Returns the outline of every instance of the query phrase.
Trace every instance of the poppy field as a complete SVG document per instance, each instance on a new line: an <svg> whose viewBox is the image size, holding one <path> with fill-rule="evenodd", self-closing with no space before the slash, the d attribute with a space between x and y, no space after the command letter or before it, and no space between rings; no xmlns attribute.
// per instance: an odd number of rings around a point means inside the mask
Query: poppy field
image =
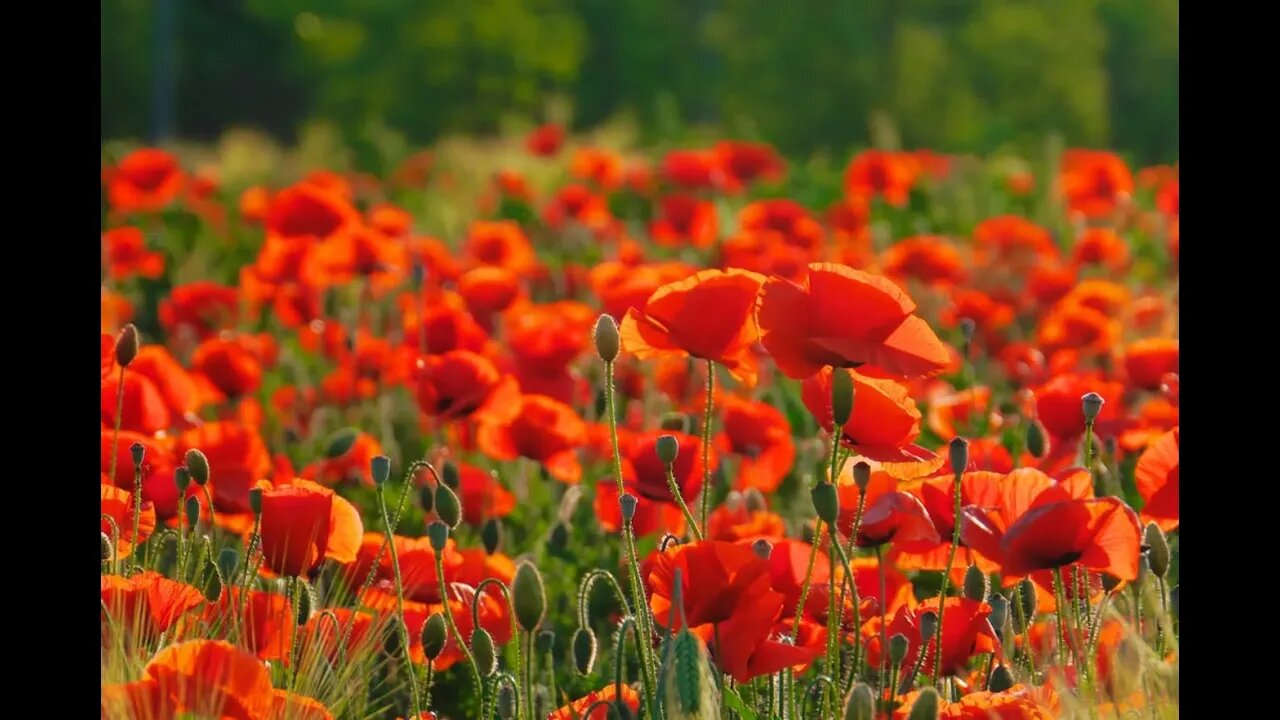
<svg viewBox="0 0 1280 720"><path fill-rule="evenodd" d="M290 156L257 174L242 170L249 151L104 147L102 179L101 432L101 704L102 718L664 720L1173 718L1178 716L1179 410L1177 167L1132 165L1118 152L1048 146L1038 158L872 149L835 159L788 160L768 144L724 139L682 148L627 148L547 124L523 136L435 145L377 176Z"/></svg>

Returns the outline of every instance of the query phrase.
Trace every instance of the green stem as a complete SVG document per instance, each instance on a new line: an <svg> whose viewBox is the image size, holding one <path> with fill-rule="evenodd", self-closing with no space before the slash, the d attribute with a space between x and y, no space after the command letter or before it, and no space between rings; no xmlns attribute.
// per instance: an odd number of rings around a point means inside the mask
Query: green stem
<svg viewBox="0 0 1280 720"><path fill-rule="evenodd" d="M132 530L131 539L132 545L129 557L132 559L136 556L141 545L138 541L142 499L142 473L140 465L135 465L135 478L133 498L132 523Z"/></svg>
<svg viewBox="0 0 1280 720"><path fill-rule="evenodd" d="M672 465L668 464L665 469L665 473L670 493L675 500L684 517L686 522L691 529L695 540L703 540L704 536L691 512L688 507L682 495L674 477ZM706 494L704 489L703 496Z"/></svg>
<svg viewBox="0 0 1280 720"><path fill-rule="evenodd" d="M879 580L879 614L880 618L881 662L878 670L883 694L884 689L891 687L889 680L885 676L889 650L887 635L886 612L887 597L886 590L886 575L882 553L882 546L876 545L875 550ZM898 679L895 672L894 680ZM892 696L885 699L891 700Z"/></svg>
<svg viewBox="0 0 1280 720"><path fill-rule="evenodd" d="M1157 651L1162 661L1165 655L1165 631L1164 633L1165 620L1168 616L1168 604L1164 578L1160 576L1156 577L1158 591L1160 596L1161 610L1161 615L1157 618Z"/></svg>
<svg viewBox="0 0 1280 720"><path fill-rule="evenodd" d="M937 635L939 639L939 649L943 647L942 641L944 628L945 614L945 603L947 596L950 575L959 543L960 535L961 511L961 495L962 473L957 471L954 476L953 494L954 500L953 533L946 566L943 575L939 595L938 620ZM942 671L942 651L935 654L935 660L931 684L936 687Z"/></svg>
<svg viewBox="0 0 1280 720"><path fill-rule="evenodd" d="M443 610L447 626L451 634L466 658L470 673L474 692L478 697L483 691L483 685L476 662L467 642L463 639L454 619L447 591L443 565L443 553L435 553L435 560L437 580L441 590ZM396 551L392 543L393 564L395 564ZM405 643L406 654L408 650L408 644L407 639Z"/></svg>
<svg viewBox="0 0 1280 720"><path fill-rule="evenodd" d="M396 597L396 609L402 648L409 676L411 701L415 719L421 715L421 708L417 685L417 677L410 651L410 640L404 614L403 586L397 551L394 543L390 543L391 555ZM440 590L447 616L450 617L448 595L443 575L443 553L435 553ZM379 484L376 490L379 508L385 525L390 526L390 516L386 505L383 485ZM475 664L468 649L467 654L475 671ZM482 688L477 687L477 694L482 693ZM465 649L465 644L461 642L459 635L459 642Z"/></svg>
<svg viewBox="0 0 1280 720"><path fill-rule="evenodd" d="M476 587L472 605L473 628L480 628L479 604L485 589L491 585L498 587L507 605L510 622L511 637L516 641L516 658L513 676L522 682L526 679L522 672L522 646L519 640L519 634L516 616L509 589L504 582L495 577L489 577L481 581ZM523 714L523 696L528 696L532 694L532 684L526 684L523 689L523 695L521 686L518 682L516 686L517 696L517 706ZM532 654L529 661L532 662Z"/></svg>
<svg viewBox="0 0 1280 720"><path fill-rule="evenodd" d="M1065 596L1062 567L1057 567L1054 572L1054 585L1055 599L1057 606L1057 633L1057 658L1061 670L1065 673L1067 667L1066 656L1066 647L1068 642L1066 617L1067 607Z"/></svg>
<svg viewBox="0 0 1280 720"><path fill-rule="evenodd" d="M818 518L815 524L814 538L811 544L806 570L797 606L792 636L793 642L798 642L798 638L803 611L811 585L817 552L824 526L822 519Z"/></svg>
<svg viewBox="0 0 1280 720"><path fill-rule="evenodd" d="M203 493L207 504L209 508L209 517L208 524L210 535L212 535L216 526L216 517L213 499L211 493L207 484L202 486Z"/></svg>
<svg viewBox="0 0 1280 720"><path fill-rule="evenodd" d="M835 550L850 583L854 616L854 627L858 629L854 632L860 632L861 623L860 608L860 600L854 580L855 576L843 547L840 544L834 527L829 527L830 543ZM861 638L855 635L852 663L853 671L850 676L848 691L857 675L861 662Z"/></svg>
<svg viewBox="0 0 1280 720"><path fill-rule="evenodd" d="M702 437L703 486L701 494L700 513L701 527L705 528L707 524L711 491L710 445L711 441L711 426L713 419L714 378L714 361L707 360L707 388Z"/></svg>

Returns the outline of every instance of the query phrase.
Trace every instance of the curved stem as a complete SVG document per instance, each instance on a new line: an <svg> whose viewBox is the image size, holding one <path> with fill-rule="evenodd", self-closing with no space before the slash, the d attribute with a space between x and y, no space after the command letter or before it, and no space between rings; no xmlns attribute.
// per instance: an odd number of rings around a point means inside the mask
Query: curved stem
<svg viewBox="0 0 1280 720"><path fill-rule="evenodd" d="M470 671L474 693L479 696L483 691L483 685L475 659L467 643L462 637L454 619L444 574L443 561L443 553L435 553L435 562L437 579L441 592L444 615L448 629L465 657ZM394 544L392 544L393 565L396 554ZM408 651L408 642L406 638L405 647L406 654Z"/></svg>
<svg viewBox="0 0 1280 720"><path fill-rule="evenodd" d="M410 640L404 614L403 586L397 551L394 543L390 543L396 598L396 610L403 651L409 676L411 700L415 718L421 715L420 699L418 693L416 672L410 652ZM385 499L385 493L382 485L378 485L376 492L379 507L385 524L390 528L390 518ZM443 576L442 557L443 553L436 553L436 558L441 592L446 610L448 613L449 603ZM476 667L472 658L472 668ZM482 693L482 688L476 689Z"/></svg>
<svg viewBox="0 0 1280 720"><path fill-rule="evenodd" d="M711 440L711 426L713 419L714 380L714 362L708 359L706 363L707 375L707 387L702 438L702 449L703 479L702 496L700 506L700 515L701 527L705 528L707 523L711 490L710 446Z"/></svg>
<svg viewBox="0 0 1280 720"><path fill-rule="evenodd" d="M354 599L357 604L374 582L377 574L373 569L380 566L382 558L393 538L406 506L408 498L412 491L412 481L413 473L418 469L424 467L440 482L439 477L434 468L431 464L421 460L416 460L410 464L406 472L404 489L397 505L396 513L392 519L391 523L386 526L386 532L378 551L375 555L371 567ZM346 623L339 647L345 647L353 631L357 613L353 612ZM445 592L442 585L441 592L443 597Z"/></svg>
<svg viewBox="0 0 1280 720"><path fill-rule="evenodd" d="M617 580L610 572L602 569L594 569L585 575L580 585L578 597L578 618L580 627L588 627L587 605L589 600L589 595L595 581L603 577L608 579L620 607L625 610L627 606L625 594Z"/></svg>
<svg viewBox="0 0 1280 720"><path fill-rule="evenodd" d="M473 628L480 628L479 604L484 591L488 586L493 585L498 587L508 607L508 613L510 620L511 637L516 640L516 659L513 674L515 678L520 679L524 677L521 670L522 664L522 647L519 641L518 626L514 607L508 586L496 577L489 577L481 581L476 587L472 605ZM517 692L517 706L523 714L523 708L521 696L521 687L518 682L515 687ZM532 695L532 685L528 683L525 687L525 694Z"/></svg>
<svg viewBox="0 0 1280 720"><path fill-rule="evenodd" d="M669 463L665 469L665 474L669 490L671 494L682 513L686 522L691 529L695 540L702 540L704 536L697 523L694 517L689 509L675 480L672 467ZM706 497L705 484L704 486L703 496Z"/></svg>

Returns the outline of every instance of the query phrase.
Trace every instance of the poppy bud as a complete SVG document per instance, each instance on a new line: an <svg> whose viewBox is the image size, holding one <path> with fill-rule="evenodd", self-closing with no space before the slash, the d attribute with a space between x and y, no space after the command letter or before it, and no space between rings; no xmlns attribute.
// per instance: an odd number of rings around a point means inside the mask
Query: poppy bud
<svg viewBox="0 0 1280 720"><path fill-rule="evenodd" d="M210 478L210 469L207 457L200 449L192 448L186 451L184 459L185 465L188 469L192 478L196 481L197 484L202 486L206 484Z"/></svg>
<svg viewBox="0 0 1280 720"><path fill-rule="evenodd" d="M346 454L352 448L359 436L359 432L357 429L348 427L339 430L330 435L327 441L324 453L328 459L336 459Z"/></svg>
<svg viewBox="0 0 1280 720"><path fill-rule="evenodd" d="M671 465L675 462L678 455L679 448L679 444L676 438L671 435L660 435L656 442L656 453L661 462L667 465Z"/></svg>
<svg viewBox="0 0 1280 720"><path fill-rule="evenodd" d="M1092 424L1100 411L1105 401L1100 395L1095 392L1091 392L1082 396L1081 398L1084 417L1087 424Z"/></svg>
<svg viewBox="0 0 1280 720"><path fill-rule="evenodd" d="M743 494L744 503L747 511L753 513L767 510L767 502L763 494L756 488L748 488Z"/></svg>
<svg viewBox="0 0 1280 720"><path fill-rule="evenodd" d="M442 466L441 471L441 478L446 486L454 490L458 489L460 482L460 474L456 463L449 461L445 461Z"/></svg>
<svg viewBox="0 0 1280 720"><path fill-rule="evenodd" d="M567 524L563 522L557 522L553 528L548 543L550 548L557 551L562 550L566 547L569 541L570 530Z"/></svg>
<svg viewBox="0 0 1280 720"><path fill-rule="evenodd" d="M1101 575L1101 583L1104 590L1109 593L1115 591L1123 581L1119 578L1104 572Z"/></svg>
<svg viewBox="0 0 1280 720"><path fill-rule="evenodd" d="M380 487L384 485L388 479L390 474L390 459L383 455L379 455L371 458L370 465L371 475L376 487Z"/></svg>
<svg viewBox="0 0 1280 720"><path fill-rule="evenodd" d="M960 319L958 324L961 332L962 340L966 345L971 342L976 330L976 323L972 318L966 317Z"/></svg>
<svg viewBox="0 0 1280 720"><path fill-rule="evenodd" d="M1034 457L1038 459L1042 459L1047 455L1050 445L1048 434L1046 429L1039 419L1033 418L1028 422L1026 437L1026 447L1028 452Z"/></svg>
<svg viewBox="0 0 1280 720"><path fill-rule="evenodd" d="M546 611L546 592L541 575L532 563L526 561L517 568L511 587L515 616L521 628L531 633L542 621Z"/></svg>
<svg viewBox="0 0 1280 720"><path fill-rule="evenodd" d="M852 474L855 484L861 492L865 492L869 484L871 472L870 465L864 461L860 461L853 466Z"/></svg>
<svg viewBox="0 0 1280 720"><path fill-rule="evenodd" d="M596 322L593 339L597 353L606 363L612 363L618 355L620 350L620 338L617 325L613 317L606 313L600 316Z"/></svg>
<svg viewBox="0 0 1280 720"><path fill-rule="evenodd" d="M248 498L251 511L256 515L262 513L263 496L264 490L255 486L248 491Z"/></svg>
<svg viewBox="0 0 1280 720"><path fill-rule="evenodd" d="M194 527L198 525L201 515L200 504L197 498L193 496L187 498L185 504L185 512L189 528Z"/></svg>
<svg viewBox="0 0 1280 720"><path fill-rule="evenodd" d="M178 466L175 470L174 477L174 481L180 496L186 492L191 480L191 476L189 470L184 466Z"/></svg>
<svg viewBox="0 0 1280 720"><path fill-rule="evenodd" d="M889 654L890 662L896 666L901 664L904 660L909 649L909 640L905 635L898 633L889 638Z"/></svg>
<svg viewBox="0 0 1280 720"><path fill-rule="evenodd" d="M1162 578L1166 577L1169 569L1170 557L1169 547L1165 536L1156 523L1152 522L1145 527L1144 542L1148 547L1147 556L1152 571L1158 576Z"/></svg>
<svg viewBox="0 0 1280 720"><path fill-rule="evenodd" d="M499 685L496 702L498 716L503 720L511 720L517 716L516 708L517 702L516 693L510 682L504 682Z"/></svg>
<svg viewBox="0 0 1280 720"><path fill-rule="evenodd" d="M432 661L442 653L447 640L447 624L442 614L437 612L430 615L425 623L421 632L421 638L423 650L427 659Z"/></svg>
<svg viewBox="0 0 1280 720"><path fill-rule="evenodd" d="M870 686L865 683L859 682L852 688L845 701L843 720L875 720L875 699Z"/></svg>
<svg viewBox="0 0 1280 720"><path fill-rule="evenodd" d="M140 469L143 463L145 456L145 446L139 442L135 442L130 445L130 454L135 467Z"/></svg>
<svg viewBox="0 0 1280 720"><path fill-rule="evenodd" d="M470 647L481 677L487 678L495 672L497 667L497 658L493 639L489 632L483 628L477 628L472 631L470 639Z"/></svg>
<svg viewBox="0 0 1280 720"><path fill-rule="evenodd" d="M222 592L223 582L219 572L216 570L208 576L202 588L203 593L206 600L211 603L215 603L220 599Z"/></svg>
<svg viewBox="0 0 1280 720"><path fill-rule="evenodd" d="M659 684L668 720L712 720L720 717L719 706L720 694L714 679L704 642L685 627L672 640Z"/></svg>
<svg viewBox="0 0 1280 720"><path fill-rule="evenodd" d="M835 424L842 426L848 423L852 413L854 402L855 389L849 372L842 368L834 368L832 376L832 403L833 419Z"/></svg>
<svg viewBox="0 0 1280 720"><path fill-rule="evenodd" d="M449 534L449 528L445 523L438 521L434 521L428 525L427 532L430 543L434 551L438 553L444 551Z"/></svg>
<svg viewBox="0 0 1280 720"><path fill-rule="evenodd" d="M548 630L544 630L537 635L535 642L535 649L540 654L547 654L553 651L556 637L554 631Z"/></svg>
<svg viewBox="0 0 1280 720"><path fill-rule="evenodd" d="M988 679L988 690L993 693L1004 692L1014 685L1015 681L1009 669L1005 665L1001 664L994 667Z"/></svg>
<svg viewBox="0 0 1280 720"><path fill-rule="evenodd" d="M110 539L106 533L101 533L101 560L105 562L111 560L115 553Z"/></svg>
<svg viewBox="0 0 1280 720"><path fill-rule="evenodd" d="M930 610L925 612L919 617L918 624L922 641L926 643L932 639L936 631L938 622L938 616L936 612Z"/></svg>
<svg viewBox="0 0 1280 720"><path fill-rule="evenodd" d="M968 466L969 456L969 445L968 441L961 437L955 437L949 444L949 454L952 471L957 476L963 474Z"/></svg>
<svg viewBox="0 0 1280 720"><path fill-rule="evenodd" d="M434 506L434 487L427 485L423 485L418 488L418 498L424 513L429 513L433 512Z"/></svg>
<svg viewBox="0 0 1280 720"><path fill-rule="evenodd" d="M999 639L1003 640L1006 634L1009 618L1009 606L1008 602L1002 595L996 594L992 594L988 602L992 609L989 619L994 631Z"/></svg>
<svg viewBox="0 0 1280 720"><path fill-rule="evenodd" d="M595 661L598 646L596 637L591 629L587 627L580 627L575 631L572 641L572 653L575 670L581 675L588 675Z"/></svg>
<svg viewBox="0 0 1280 720"><path fill-rule="evenodd" d="M420 288L424 285L427 275L427 271L424 263L420 260L414 262L412 269L412 280L414 288Z"/></svg>
<svg viewBox="0 0 1280 720"><path fill-rule="evenodd" d="M296 592L295 620L299 626L303 625L311 618L313 607L317 604L311 586L302 578L297 578L300 592Z"/></svg>
<svg viewBox="0 0 1280 720"><path fill-rule="evenodd" d="M839 514L840 505L838 492L833 484L829 482L819 482L811 492L811 498L818 517L828 524L834 524Z"/></svg>
<svg viewBox="0 0 1280 720"><path fill-rule="evenodd" d="M388 656L393 657L399 654L401 649L401 628L406 627L399 617L393 617L390 622L385 627L382 646L384 653Z"/></svg>
<svg viewBox="0 0 1280 720"><path fill-rule="evenodd" d="M815 526L810 524L804 524L801 531L803 541L808 544L814 544L817 540Z"/></svg>
<svg viewBox="0 0 1280 720"><path fill-rule="evenodd" d="M771 555L773 547L769 541L763 538L759 538L752 543L751 548L756 555L762 559L768 560Z"/></svg>
<svg viewBox="0 0 1280 720"><path fill-rule="evenodd" d="M1029 626L1036 613L1038 604L1035 586L1032 580L1028 577L1019 582L1017 589L1018 599L1022 606L1023 613Z"/></svg>
<svg viewBox="0 0 1280 720"><path fill-rule="evenodd" d="M972 600L980 602L985 601L989 588L989 580L986 574L981 571L976 565L970 565L966 571L964 576L963 589L965 597Z"/></svg>
<svg viewBox="0 0 1280 720"><path fill-rule="evenodd" d="M939 716L938 696L936 691L931 687L925 687L921 691L918 697L912 707L908 716L908 720L937 720Z"/></svg>
<svg viewBox="0 0 1280 720"><path fill-rule="evenodd" d="M619 503L622 516L624 522L629 524L632 520L635 514L638 500L635 496L624 492L619 498Z"/></svg>
<svg viewBox="0 0 1280 720"><path fill-rule="evenodd" d="M234 576L239 564L239 554L235 548L229 546L224 548L220 551L217 563L219 569L223 577L230 578Z"/></svg>
<svg viewBox="0 0 1280 720"><path fill-rule="evenodd" d="M114 351L116 363L125 368L131 363L138 353L140 346L140 339L136 326L130 323L123 328L117 340Z"/></svg>
<svg viewBox="0 0 1280 720"><path fill-rule="evenodd" d="M501 544L502 536L502 526L500 521L496 518L489 518L483 524L481 530L481 538L486 554L492 555L497 551Z"/></svg>
<svg viewBox="0 0 1280 720"><path fill-rule="evenodd" d="M434 497L434 511L438 518L450 528L457 528L461 518L461 508L459 498L447 484L441 483L436 486Z"/></svg>
<svg viewBox="0 0 1280 720"><path fill-rule="evenodd" d="M660 424L661 429L667 431L671 431L684 433L688 432L689 424L688 416L682 413L674 412L666 413L661 419Z"/></svg>
<svg viewBox="0 0 1280 720"><path fill-rule="evenodd" d="M1176 619L1180 616L1179 609L1179 596L1180 592L1179 589L1180 585L1175 585L1170 592L1170 607L1171 613L1174 619Z"/></svg>

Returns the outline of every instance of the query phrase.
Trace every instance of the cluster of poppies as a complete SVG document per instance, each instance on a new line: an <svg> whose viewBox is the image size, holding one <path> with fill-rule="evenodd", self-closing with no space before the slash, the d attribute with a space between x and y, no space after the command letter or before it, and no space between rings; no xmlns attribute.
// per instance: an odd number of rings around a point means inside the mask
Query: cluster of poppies
<svg viewBox="0 0 1280 720"><path fill-rule="evenodd" d="M816 210L788 197L788 165L769 145L731 141L670 152L656 161L574 142L554 124L527 136L520 164L568 174L542 188L515 166L492 174L455 237L428 233L416 203L453 183L445 158L412 155L387 179L317 170L288 186L223 187L213 167L190 172L173 153L146 147L105 167L101 354L102 712L104 718L228 717L273 720L345 717L691 717L1040 718L1102 715L1176 704L1178 471L1177 168L1133 171L1109 151L1067 150L1053 169L919 152L864 151L849 160L832 204ZM582 582L576 598L553 596L575 580L543 579L548 549ZM992 215L958 222L955 196L979 194ZM611 586L606 614L591 587Z"/></svg>

